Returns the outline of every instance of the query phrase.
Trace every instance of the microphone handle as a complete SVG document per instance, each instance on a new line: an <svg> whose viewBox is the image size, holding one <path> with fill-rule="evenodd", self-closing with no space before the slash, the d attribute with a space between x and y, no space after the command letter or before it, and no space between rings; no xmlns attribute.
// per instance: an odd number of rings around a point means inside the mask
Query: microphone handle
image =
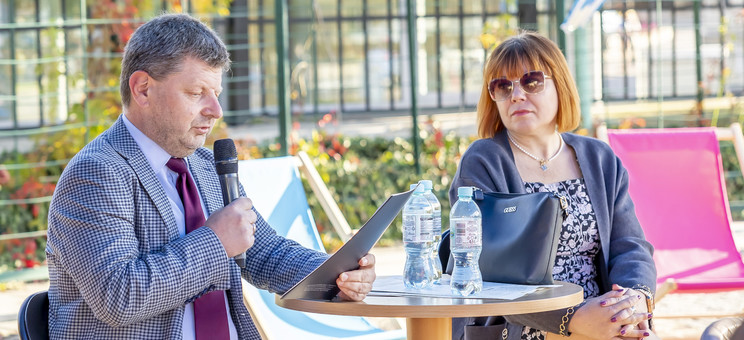
<svg viewBox="0 0 744 340"><path fill-rule="evenodd" d="M223 195L223 202L226 207L229 204L240 196L238 186L239 181L237 173L227 173L219 176L220 182ZM246 262L246 257L244 252L240 254L233 257L240 268L245 268Z"/></svg>
<svg viewBox="0 0 744 340"><path fill-rule="evenodd" d="M220 182L223 195L223 204L226 206L239 197L239 184L238 175L235 173L227 173L219 176Z"/></svg>

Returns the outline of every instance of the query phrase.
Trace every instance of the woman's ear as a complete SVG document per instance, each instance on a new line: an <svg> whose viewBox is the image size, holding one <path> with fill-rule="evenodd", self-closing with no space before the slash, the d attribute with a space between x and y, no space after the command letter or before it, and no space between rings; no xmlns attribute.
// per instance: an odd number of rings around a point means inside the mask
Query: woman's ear
<svg viewBox="0 0 744 340"><path fill-rule="evenodd" d="M149 105L149 90L151 85L152 79L146 71L138 70L133 73L129 78L129 86L131 94L131 100L135 102L138 106L145 107Z"/></svg>

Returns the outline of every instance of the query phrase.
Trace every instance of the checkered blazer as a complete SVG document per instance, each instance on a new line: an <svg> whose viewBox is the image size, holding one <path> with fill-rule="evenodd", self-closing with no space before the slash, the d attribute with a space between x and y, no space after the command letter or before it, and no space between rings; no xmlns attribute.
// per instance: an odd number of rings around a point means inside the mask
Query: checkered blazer
<svg viewBox="0 0 744 340"><path fill-rule="evenodd" d="M261 339L242 300L241 276L256 287L280 293L287 290L326 259L327 255L304 248L295 242L278 236L259 214L255 245L246 253L247 265L242 272L233 259L226 257L224 249L212 230L204 226L180 238L167 197L146 158L120 118L110 128L82 149L68 164L59 181L50 205L47 251L50 279L49 296L50 300L49 325L51 339L181 339L184 307L202 294L214 290L226 290L232 317L241 339ZM208 212L212 213L223 206L220 184L215 171L212 152L202 147L188 158L190 167Z"/></svg>

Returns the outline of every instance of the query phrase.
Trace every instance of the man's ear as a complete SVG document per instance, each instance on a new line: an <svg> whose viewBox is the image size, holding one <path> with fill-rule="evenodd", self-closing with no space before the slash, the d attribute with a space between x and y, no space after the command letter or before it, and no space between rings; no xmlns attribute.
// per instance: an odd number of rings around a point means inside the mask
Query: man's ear
<svg viewBox="0 0 744 340"><path fill-rule="evenodd" d="M129 78L129 86L131 94L131 99L136 102L138 106L145 107L149 105L149 90L152 85L152 79L146 71L138 70L133 73Z"/></svg>

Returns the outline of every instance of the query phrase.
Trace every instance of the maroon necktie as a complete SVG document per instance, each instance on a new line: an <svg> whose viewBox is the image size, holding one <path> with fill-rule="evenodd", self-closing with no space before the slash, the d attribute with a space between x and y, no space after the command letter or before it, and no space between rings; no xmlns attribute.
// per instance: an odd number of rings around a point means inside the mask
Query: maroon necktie
<svg viewBox="0 0 744 340"><path fill-rule="evenodd" d="M196 340L217 339L230 339L229 328L225 303L224 291L218 290L203 295L193 302L195 330ZM184 207L184 217L186 234L204 225L205 219L195 182L188 171L185 160L181 158L172 158L166 163L167 167L179 175L176 183L176 187Z"/></svg>

